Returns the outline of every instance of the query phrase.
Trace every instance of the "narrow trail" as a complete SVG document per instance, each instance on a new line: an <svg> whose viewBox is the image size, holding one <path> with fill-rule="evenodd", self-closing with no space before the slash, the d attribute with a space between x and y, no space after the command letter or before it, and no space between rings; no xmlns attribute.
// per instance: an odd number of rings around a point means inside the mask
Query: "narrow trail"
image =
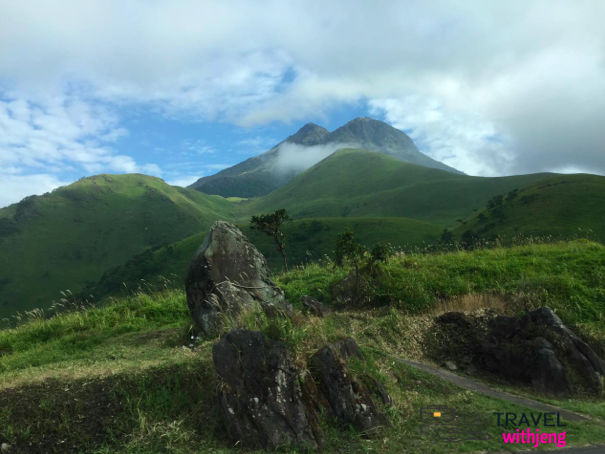
<svg viewBox="0 0 605 454"><path fill-rule="evenodd" d="M404 359L398 357L390 356L393 360L424 371L430 374L463 388L468 389L483 395L504 400L508 402L516 404L544 412L551 412L560 413L564 419L575 422L587 422L592 420L586 416L548 404L506 392L494 389L485 384L470 379L440 368L426 364Z"/></svg>
<svg viewBox="0 0 605 454"><path fill-rule="evenodd" d="M570 421L579 422L588 422L593 420L580 414L561 408L531 399L494 389L485 384L458 375L451 372L434 366L405 359L390 355L387 355L392 359L398 362L424 371L432 375L463 388L473 391L486 396L501 399L511 403L520 405L543 412L551 412L560 413L562 417ZM598 446L563 448L539 452L543 454L605 454L605 445ZM532 452L521 449L510 449L491 454L518 454Z"/></svg>
<svg viewBox="0 0 605 454"><path fill-rule="evenodd" d="M549 412L560 413L562 417L570 421L583 422L594 421L587 417L571 411L531 399L491 388L487 385L453 373L449 371L427 364L420 363L406 359L400 358L396 356L388 355L393 360L424 371L462 388L470 390L488 397L492 397L533 409L545 412ZM539 451L543 454L605 454L605 445L599 446L592 446L569 448L562 448L546 451ZM491 454L520 454L526 452L532 452L516 449L501 451Z"/></svg>

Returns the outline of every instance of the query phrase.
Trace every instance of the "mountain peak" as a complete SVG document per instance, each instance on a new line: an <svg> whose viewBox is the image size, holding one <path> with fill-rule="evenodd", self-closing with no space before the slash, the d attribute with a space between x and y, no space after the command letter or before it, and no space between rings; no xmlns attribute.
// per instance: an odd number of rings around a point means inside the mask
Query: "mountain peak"
<svg viewBox="0 0 605 454"><path fill-rule="evenodd" d="M370 117L357 117L352 120L351 120L346 124L355 123L364 122L368 122L385 123L383 122Z"/></svg>
<svg viewBox="0 0 605 454"><path fill-rule="evenodd" d="M300 173L303 169L287 173L274 171L280 155L279 146L283 144L294 144L302 146L298 149L302 159L295 158L296 162L310 162L314 156L341 148L357 148L388 155L402 161L422 166L440 169L456 173L460 172L421 153L410 138L402 131L382 121L369 117L358 117L331 132L313 123L307 123L294 134L267 152L249 159L232 167L225 169L214 175L200 178L192 187L208 194L216 194L224 196L255 197L269 193L289 181L296 172ZM307 153L305 147L324 146L315 153Z"/></svg>
<svg viewBox="0 0 605 454"><path fill-rule="evenodd" d="M333 132L331 135L346 143L358 143L369 149L380 149L387 146L393 148L418 151L411 140L406 134L384 122L368 117L359 117L350 121Z"/></svg>
<svg viewBox="0 0 605 454"><path fill-rule="evenodd" d="M323 140L329 133L326 129L311 122L306 124L301 128L295 134L291 136L286 139L287 142L292 143L309 146L320 144Z"/></svg>
<svg viewBox="0 0 605 454"><path fill-rule="evenodd" d="M375 129L379 128L384 129L396 129L387 123L370 117L358 117L345 124L342 128L370 128Z"/></svg>

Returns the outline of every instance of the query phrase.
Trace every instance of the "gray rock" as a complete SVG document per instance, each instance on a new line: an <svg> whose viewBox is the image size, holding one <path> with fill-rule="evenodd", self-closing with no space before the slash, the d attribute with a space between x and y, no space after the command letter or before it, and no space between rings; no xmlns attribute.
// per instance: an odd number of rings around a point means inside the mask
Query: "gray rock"
<svg viewBox="0 0 605 454"><path fill-rule="evenodd" d="M301 298L301 302L304 307L313 315L319 317L323 317L327 315L331 312L329 308L315 298L310 296L303 295Z"/></svg>
<svg viewBox="0 0 605 454"><path fill-rule="evenodd" d="M10 444L6 443L2 443L0 447L0 452L4 453L8 453L12 451L12 447Z"/></svg>
<svg viewBox="0 0 605 454"><path fill-rule="evenodd" d="M340 422L345 425L352 425L360 431L368 431L381 426L389 425L388 419L378 411L367 388L351 374L345 362L348 358L361 356L358 346L353 339L349 338L345 341L341 341L335 344L323 347L311 357L309 363L311 371L325 396L333 413Z"/></svg>
<svg viewBox="0 0 605 454"><path fill-rule="evenodd" d="M235 330L224 335L218 343L213 346L213 358L215 366L223 382L219 394L220 411L229 435L233 441L249 448L262 448L272 450L280 448L317 448L321 442L321 436L313 410L304 405L297 372L290 354L281 343L265 340L261 333L245 330Z"/></svg>
<svg viewBox="0 0 605 454"><path fill-rule="evenodd" d="M383 383L374 377L368 377L370 384L369 386L371 391L382 401L384 405L391 406L393 402L391 397L388 393L383 384Z"/></svg>
<svg viewBox="0 0 605 454"><path fill-rule="evenodd" d="M264 257L235 226L218 220L212 227L190 262L185 283L188 307L196 324L206 334L215 332L218 327L221 313L236 314L246 307L275 307L287 309L283 292L270 278L270 272Z"/></svg>
<svg viewBox="0 0 605 454"><path fill-rule="evenodd" d="M557 358L553 350L546 348L542 348L535 354L535 361L532 367L528 371L530 376L532 386L536 391L544 393L550 393L559 396L565 395L569 388L569 384L566 377L565 370Z"/></svg>
<svg viewBox="0 0 605 454"><path fill-rule="evenodd" d="M605 372L605 362L583 341L565 325L557 315L548 307L542 307L521 317L509 317L499 316L491 321L489 335L482 344L483 364L488 369L512 380L531 384L536 391L562 396L570 393L577 384L572 384L570 374L580 377L587 388L597 390ZM567 368L574 368L575 374Z"/></svg>

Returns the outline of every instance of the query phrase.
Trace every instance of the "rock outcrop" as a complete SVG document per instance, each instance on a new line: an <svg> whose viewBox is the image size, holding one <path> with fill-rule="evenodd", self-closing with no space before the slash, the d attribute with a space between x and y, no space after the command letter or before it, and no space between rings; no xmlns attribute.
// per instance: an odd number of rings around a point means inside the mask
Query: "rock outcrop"
<svg viewBox="0 0 605 454"><path fill-rule="evenodd" d="M490 370L513 380L529 384L537 391L561 396L573 391L576 386L597 390L605 375L605 362L583 341L567 327L563 324L559 317L548 307L542 307L521 317L509 317L499 316L491 321L488 336L482 345L484 365ZM570 378L573 374L580 381L572 383Z"/></svg>
<svg viewBox="0 0 605 454"><path fill-rule="evenodd" d="M246 330L236 330L225 334L213 348L213 358L215 366L224 383L219 393L219 405L228 433L233 440L246 447L274 450L278 448L298 447L303 449L316 448L320 445L321 437L313 410L303 404L302 395L298 382L298 373L286 348L278 342L267 340L260 333Z"/></svg>
<svg viewBox="0 0 605 454"><path fill-rule="evenodd" d="M446 313L435 318L435 328L431 335L433 342L429 342L430 348L427 352L432 359L439 362L451 370L461 369L470 374L479 369L499 375L517 383L531 386L535 391L560 396L566 395L581 389L588 391L599 391L605 375L605 362L581 339L562 323L561 319L548 307L542 307L521 317L502 316L490 311L472 315L455 312Z"/></svg>
<svg viewBox="0 0 605 454"><path fill-rule="evenodd" d="M348 359L354 357L361 359L362 355L355 341L351 337L347 339L322 348L310 358L309 364L312 372L327 400L333 413L340 422L346 425L352 425L360 431L368 431L381 426L389 425L388 419L378 411L367 388L362 381L351 374L346 364ZM391 400L380 382L372 382L384 403Z"/></svg>
<svg viewBox="0 0 605 454"><path fill-rule="evenodd" d="M304 294L301 298L301 302L304 308L311 314L318 317L323 317L327 315L331 312L329 308L315 298Z"/></svg>
<svg viewBox="0 0 605 454"><path fill-rule="evenodd" d="M243 308L258 305L271 314L287 309L283 291L271 281L269 268L264 257L237 228L227 222L217 221L212 227L203 242L190 261L185 284L188 307L195 322L204 333L211 333L215 331L219 322L219 313L237 314Z"/></svg>

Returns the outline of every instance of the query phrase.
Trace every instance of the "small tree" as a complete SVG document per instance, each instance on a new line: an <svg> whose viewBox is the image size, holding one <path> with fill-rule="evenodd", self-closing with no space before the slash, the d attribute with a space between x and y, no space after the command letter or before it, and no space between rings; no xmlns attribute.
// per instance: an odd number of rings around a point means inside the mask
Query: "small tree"
<svg viewBox="0 0 605 454"><path fill-rule="evenodd" d="M287 273L288 270L286 252L285 235L281 229L282 224L290 218L285 209L281 208L272 213L255 216L252 216L250 224L251 229L263 232L273 238L283 259L284 268Z"/></svg>
<svg viewBox="0 0 605 454"><path fill-rule="evenodd" d="M362 265L363 256L366 250L357 240L354 235L354 232L347 228L343 233L338 235L336 243L335 254L335 265L343 267L345 260L349 260L353 265L357 276L359 275L359 271Z"/></svg>
<svg viewBox="0 0 605 454"><path fill-rule="evenodd" d="M443 232L440 238L440 242L445 245L450 244L454 241L454 237L452 232L446 228Z"/></svg>
<svg viewBox="0 0 605 454"><path fill-rule="evenodd" d="M345 261L349 261L354 267L355 272L353 286L353 300L355 303L359 302L362 298L363 277L361 275L361 269L364 263L364 255L366 251L366 248L358 242L354 235L354 232L347 228L343 233L338 235L335 250L335 266L344 266Z"/></svg>
<svg viewBox="0 0 605 454"><path fill-rule="evenodd" d="M393 255L393 250L392 245L388 244L377 243L371 250L369 255L369 259L366 267L371 277L373 278L377 277L381 262L383 264L387 263L389 258Z"/></svg>

